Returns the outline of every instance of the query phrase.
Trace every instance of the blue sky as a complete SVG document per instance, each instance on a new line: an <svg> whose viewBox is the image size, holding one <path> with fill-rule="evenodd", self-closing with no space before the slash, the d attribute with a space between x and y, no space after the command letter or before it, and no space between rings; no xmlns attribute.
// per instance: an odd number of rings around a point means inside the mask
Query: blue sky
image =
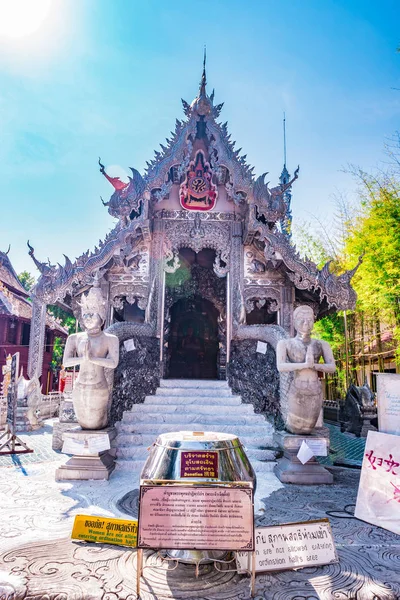
<svg viewBox="0 0 400 600"><path fill-rule="evenodd" d="M49 14L35 33L15 40L0 34L0 250L12 245L10 257L18 273L25 269L37 274L25 248L28 238L40 259L61 261L63 252L73 258L102 239L115 224L99 200L111 196L112 188L98 171L98 156L107 165L133 166L142 172L154 149L168 137L176 118L183 118L180 97L190 102L197 93L201 70L203 46L207 45L207 75L209 92L215 86L216 102L226 102L221 117L259 175L267 170L272 183L277 182L283 163L282 114L287 114L288 169L292 172L300 164L300 177L293 189L293 211L295 220L309 220L314 213L325 222L334 213L334 194L355 192L355 182L343 170L350 162L370 171L385 164L384 144L399 127L400 107L400 89L400 57L395 48L400 45L400 7L396 1L264 0L198 2L150 0L53 0ZM12 0L0 0L0 18L5 5Z"/></svg>

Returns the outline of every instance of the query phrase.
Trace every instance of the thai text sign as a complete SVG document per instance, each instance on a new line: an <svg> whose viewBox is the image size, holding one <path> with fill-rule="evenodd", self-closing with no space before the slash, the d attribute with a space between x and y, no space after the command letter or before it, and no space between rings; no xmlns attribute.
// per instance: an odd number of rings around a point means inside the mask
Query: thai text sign
<svg viewBox="0 0 400 600"><path fill-rule="evenodd" d="M324 438L313 439L310 437L306 439L304 439L304 440L313 453L314 456L327 456L328 452L327 451L327 440Z"/></svg>
<svg viewBox="0 0 400 600"><path fill-rule="evenodd" d="M136 547L137 543L137 532L138 524L137 520L126 520L84 515L76 515L74 523L71 538L93 542L99 542L127 546Z"/></svg>
<svg viewBox="0 0 400 600"><path fill-rule="evenodd" d="M369 523L379 526L400 535L400 436L373 431L369 431L366 443L357 498L355 513L356 517Z"/></svg>
<svg viewBox="0 0 400 600"><path fill-rule="evenodd" d="M378 417L379 431L385 433L400 435L400 374L377 374L377 395Z"/></svg>
<svg viewBox="0 0 400 600"><path fill-rule="evenodd" d="M73 432L65 432L62 452L66 454L78 455L82 456L87 455L94 455L106 451L110 449L110 442L108 434L94 433L89 430L86 432L81 432L77 433Z"/></svg>
<svg viewBox="0 0 400 600"><path fill-rule="evenodd" d="M140 487L139 532L138 547L159 549L164 548L174 549L209 550L235 550L252 551L254 546L254 530L253 491L249 488L241 488L215 487L202 485L196 486L149 486Z"/></svg>
<svg viewBox="0 0 400 600"><path fill-rule="evenodd" d="M74 382L77 378L79 374L79 372L67 371L66 374L64 392L70 392L73 390Z"/></svg>
<svg viewBox="0 0 400 600"><path fill-rule="evenodd" d="M196 478L218 478L218 452L198 451L180 451L181 463L181 472L180 474L181 478L185 478L189 477Z"/></svg>
<svg viewBox="0 0 400 600"><path fill-rule="evenodd" d="M19 351L12 356L11 366L10 383L8 388L7 399L7 422L12 429L13 434L15 429L16 414L17 402L18 390L17 383L19 368Z"/></svg>
<svg viewBox="0 0 400 600"><path fill-rule="evenodd" d="M255 545L256 559L255 568L256 572L290 569L330 564L338 561L331 529L328 519L260 528L255 529ZM237 552L238 571L251 571L251 558L248 553Z"/></svg>

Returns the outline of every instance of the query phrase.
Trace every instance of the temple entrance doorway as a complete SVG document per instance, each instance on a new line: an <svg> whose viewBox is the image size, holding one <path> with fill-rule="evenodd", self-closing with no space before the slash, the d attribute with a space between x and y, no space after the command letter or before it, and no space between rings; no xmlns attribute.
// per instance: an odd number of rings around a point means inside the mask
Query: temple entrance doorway
<svg viewBox="0 0 400 600"><path fill-rule="evenodd" d="M178 300L170 309L170 331L168 341L167 362L168 366L167 377L172 378L199 379L216 379L218 375L218 369L217 365L219 344L218 339L218 311L211 302L199 296L191 298Z"/></svg>

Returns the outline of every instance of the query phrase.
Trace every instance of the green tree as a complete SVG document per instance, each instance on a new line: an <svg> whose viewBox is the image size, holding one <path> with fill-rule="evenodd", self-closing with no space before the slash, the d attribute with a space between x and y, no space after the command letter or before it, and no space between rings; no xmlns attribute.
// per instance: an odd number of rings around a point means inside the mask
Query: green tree
<svg viewBox="0 0 400 600"><path fill-rule="evenodd" d="M363 255L363 262L354 277L352 282L358 296L358 305L360 309L377 317L395 321L396 326L400 328L400 182L392 178L386 178L383 182L360 171L358 175L363 185L360 212L357 218L348 226L348 234L344 248L344 264L347 266L355 261L358 256Z"/></svg>
<svg viewBox="0 0 400 600"><path fill-rule="evenodd" d="M29 292L35 284L36 282L35 277L31 275L32 274L27 271L22 271L18 276L18 278L25 289L25 290Z"/></svg>
<svg viewBox="0 0 400 600"><path fill-rule="evenodd" d="M357 309L365 319L373 322L375 341L378 352L378 369L383 371L384 365L382 350L381 331L383 326L392 330L396 346L396 364L400 367L400 352L399 348L400 332L400 169L396 168L388 174L381 174L377 177L371 176L360 170L354 171L360 183L361 202L358 216L349 226L343 254L345 267L351 264L357 256L363 254L363 262L354 277L352 283L358 297Z"/></svg>
<svg viewBox="0 0 400 600"><path fill-rule="evenodd" d="M49 313L56 318L60 320L61 325L68 330L68 334L75 333L77 322L74 316L57 305L49 305L48 310ZM65 344L65 340L60 337L54 337L53 354L51 363L51 367L54 373L61 367Z"/></svg>
<svg viewBox="0 0 400 600"><path fill-rule="evenodd" d="M312 222L301 222L294 227L293 236L297 249L303 257L308 257L316 264L318 268L322 268L326 262L330 260L334 261L333 269L340 263L340 252L343 245L343 232L341 209L333 223L328 223L324 225L316 219ZM344 350L345 344L345 332L343 312L336 312L321 318L314 324L314 335L318 338L325 340L331 345L336 360L337 368L337 375L327 378L328 384L333 389L328 397L335 398L344 395L346 387L345 382L346 363Z"/></svg>
<svg viewBox="0 0 400 600"><path fill-rule="evenodd" d="M298 248L321 267L327 258L334 259L333 269L337 272L353 268L361 255L364 260L351 281L358 296L355 311L347 311L347 329L349 342L347 362L345 351L345 333L342 313L331 314L319 320L315 326L316 334L330 343L338 360L339 374L338 382L343 388L345 363L348 363L350 380L356 380L356 373L360 384L364 379L367 362L381 372L384 368L384 349L381 332L386 329L392 330L397 348L396 364L400 365L400 210L400 162L398 152L399 144L389 152L393 164L388 172L372 176L355 167L350 170L359 183L359 200L351 208L341 201L334 222L323 227L317 221L316 225L297 228L296 234L300 239L300 243L296 240Z"/></svg>

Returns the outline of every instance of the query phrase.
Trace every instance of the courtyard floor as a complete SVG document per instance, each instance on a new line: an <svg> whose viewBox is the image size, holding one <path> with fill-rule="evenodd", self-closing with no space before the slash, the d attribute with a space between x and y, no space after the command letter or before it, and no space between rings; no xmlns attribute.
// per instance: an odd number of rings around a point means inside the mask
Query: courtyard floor
<svg viewBox="0 0 400 600"><path fill-rule="evenodd" d="M5 600L136 600L136 552L129 548L72 541L70 537L74 516L80 514L111 516L126 518L136 512L137 482L128 472L115 471L108 482L55 482L55 469L66 461L66 456L51 450L52 424L49 420L41 431L19 436L33 449L35 453L0 457L0 599ZM255 523L260 526L329 518L332 528L340 561L329 566L262 574L257 576L255 599L260 600L400 600L400 536L356 519L353 514L360 472L355 466L361 464L365 441L341 432L331 425L331 455L325 462L334 474L334 484L330 486L308 486L282 485L272 473L266 473L260 487L263 492ZM142 580L141 600L190 598L198 600L229 600L250 598L249 579L232 571L217 572L208 566L202 566L197 580L194 575L194 567L181 565L175 571L167 572L166 567L154 568L158 561L154 553L148 552L146 558L147 567ZM352 466L330 466L335 464ZM130 500L120 502L124 497Z"/></svg>

